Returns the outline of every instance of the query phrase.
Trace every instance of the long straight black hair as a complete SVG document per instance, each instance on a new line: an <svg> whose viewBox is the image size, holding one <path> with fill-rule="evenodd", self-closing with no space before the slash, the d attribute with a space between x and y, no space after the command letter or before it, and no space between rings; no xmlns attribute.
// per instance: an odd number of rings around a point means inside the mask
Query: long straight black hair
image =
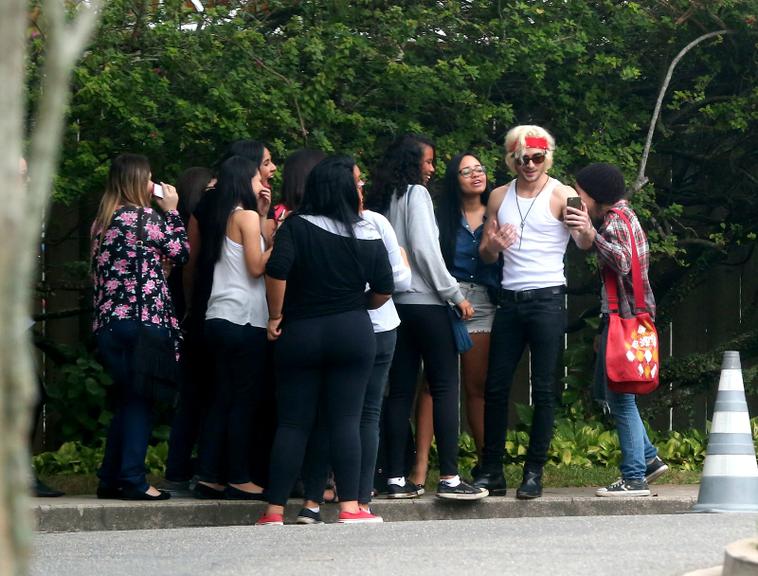
<svg viewBox="0 0 758 576"><path fill-rule="evenodd" d="M448 162L441 192L437 200L436 216L438 221L440 245L443 258L448 269L452 269L455 252L456 237L462 216L462 200L463 194L460 186L458 170L464 157L471 156L481 163L476 155L469 151L465 151L456 155ZM486 206L489 198L490 187L489 180L486 189L480 197L481 203Z"/></svg>
<svg viewBox="0 0 758 576"><path fill-rule="evenodd" d="M372 184L366 199L366 206L373 210L386 214L389 209L393 193L399 198L406 193L408 186L422 184L422 175L421 164L424 154L424 148L428 147L435 151L435 146L431 140L422 135L409 133L398 137L387 149L373 172Z"/></svg>
<svg viewBox="0 0 758 576"><path fill-rule="evenodd" d="M207 255L212 258L214 262L218 262L220 258L229 218L234 209L239 206L246 210L256 210L257 205L252 185L252 179L258 171L258 165L247 157L233 156L226 160L220 165L216 187L216 195L215 202L211 205L209 219L209 238L203 238L203 245L207 244Z"/></svg>
<svg viewBox="0 0 758 576"><path fill-rule="evenodd" d="M226 149L221 157L219 158L214 167L217 174L219 173L222 164L227 160L234 156L239 156L247 158L255 163L256 167L260 166L267 147L263 142L249 139L237 140L231 143Z"/></svg>
<svg viewBox="0 0 758 576"><path fill-rule="evenodd" d="M349 235L355 239L354 225L361 220L359 213L360 200L353 173L355 162L351 157L344 155L334 155L326 158L317 164L308 176L302 201L296 212L305 215L319 215L331 218L345 226Z"/></svg>

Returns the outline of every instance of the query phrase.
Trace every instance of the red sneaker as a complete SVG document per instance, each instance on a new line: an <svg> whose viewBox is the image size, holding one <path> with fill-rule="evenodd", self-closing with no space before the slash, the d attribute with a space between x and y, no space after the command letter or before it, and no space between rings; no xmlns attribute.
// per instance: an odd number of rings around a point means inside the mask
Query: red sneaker
<svg viewBox="0 0 758 576"><path fill-rule="evenodd" d="M340 512L338 519L338 523L350 524L355 523L382 523L383 521L382 517L374 515L366 510L360 510L354 513L344 511Z"/></svg>
<svg viewBox="0 0 758 576"><path fill-rule="evenodd" d="M283 519L283 515L279 514L264 514L256 521L255 525L259 526L274 525L284 525Z"/></svg>

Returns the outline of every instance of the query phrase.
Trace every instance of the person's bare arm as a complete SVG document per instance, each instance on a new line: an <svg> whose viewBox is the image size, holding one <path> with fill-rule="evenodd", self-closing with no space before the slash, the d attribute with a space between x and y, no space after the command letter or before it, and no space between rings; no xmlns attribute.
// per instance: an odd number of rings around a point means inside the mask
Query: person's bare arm
<svg viewBox="0 0 758 576"><path fill-rule="evenodd" d="M497 214L504 199L507 191L507 187L503 186L493 190L490 196L486 211L486 223L479 250L480 256L483 262L491 264L497 261L500 253L514 243L518 236L515 226L508 224L500 225L497 219Z"/></svg>

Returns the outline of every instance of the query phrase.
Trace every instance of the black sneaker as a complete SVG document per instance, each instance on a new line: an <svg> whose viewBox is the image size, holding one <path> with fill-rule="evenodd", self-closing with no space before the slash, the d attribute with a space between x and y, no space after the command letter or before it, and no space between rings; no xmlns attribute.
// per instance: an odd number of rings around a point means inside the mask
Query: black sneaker
<svg viewBox="0 0 758 576"><path fill-rule="evenodd" d="M653 482L670 469L660 457L657 456L646 462L645 479L647 483Z"/></svg>
<svg viewBox="0 0 758 576"><path fill-rule="evenodd" d="M302 508L298 514L296 521L297 524L310 525L321 524L325 523L321 520L320 512L314 512L309 509L304 507Z"/></svg>
<svg viewBox="0 0 758 576"><path fill-rule="evenodd" d="M437 497L445 499L462 500L478 500L487 497L490 492L486 489L472 486L462 480L456 487L452 487L441 480L438 485L437 493Z"/></svg>
<svg viewBox="0 0 758 576"><path fill-rule="evenodd" d="M407 480L404 486L399 486L395 484L387 484L386 491L381 497L389 499L404 499L417 498L419 494L416 486Z"/></svg>
<svg viewBox="0 0 758 576"><path fill-rule="evenodd" d="M649 496L650 492L647 482L643 479L635 480L629 480L621 479L605 487L597 489L596 496L602 497Z"/></svg>

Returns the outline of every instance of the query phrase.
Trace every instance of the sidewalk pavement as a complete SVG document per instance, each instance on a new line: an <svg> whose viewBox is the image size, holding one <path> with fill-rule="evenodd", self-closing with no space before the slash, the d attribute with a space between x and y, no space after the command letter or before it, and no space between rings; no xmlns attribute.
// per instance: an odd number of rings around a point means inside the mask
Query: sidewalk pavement
<svg viewBox="0 0 758 576"><path fill-rule="evenodd" d="M697 501L699 485L653 485L651 497L595 497L595 488L545 488L542 498L529 501L516 500L513 495L486 498L477 502L443 501L432 494L409 500L392 500L376 499L372 504L372 512L381 516L388 522L412 521L534 517L667 514L688 512ZM265 504L261 502L200 500L189 497L156 502L143 502L112 500L99 500L94 496L74 496L57 498L31 498L36 521L36 529L41 532L61 532L152 529L242 525L252 525L264 510ZM327 523L336 521L339 506L332 504L322 506L322 516ZM293 523L302 503L291 499L286 511L286 521Z"/></svg>

